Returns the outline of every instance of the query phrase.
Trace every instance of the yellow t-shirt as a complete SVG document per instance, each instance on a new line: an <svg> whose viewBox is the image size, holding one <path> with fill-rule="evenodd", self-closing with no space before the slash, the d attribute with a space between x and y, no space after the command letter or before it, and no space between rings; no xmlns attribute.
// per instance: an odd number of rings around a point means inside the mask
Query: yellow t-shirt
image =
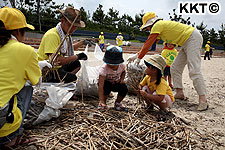
<svg viewBox="0 0 225 150"><path fill-rule="evenodd" d="M166 82L164 78L161 78L161 81L159 85L154 84L156 83L156 81L150 82L151 76L147 75L146 75L144 79L141 81L140 85L143 86L147 85L150 91L152 92L156 91L156 94L159 95L166 95L170 96L171 100L173 101L175 100L171 89L167 82Z"/></svg>
<svg viewBox="0 0 225 150"><path fill-rule="evenodd" d="M176 56L177 56L177 50L175 49L170 50L168 49L163 49L163 50L161 54L165 59L167 63L167 66L171 66L173 62L174 61Z"/></svg>
<svg viewBox="0 0 225 150"><path fill-rule="evenodd" d="M41 75L41 73L40 69L38 65L38 59L37 54L34 49L30 46L26 45L15 40L9 40L7 44L0 48L1 55L0 56L0 107L2 107L9 101L11 97L19 92L24 86L26 81L30 80L32 84L33 85L37 84ZM20 127L22 119L21 111L20 110L17 106L17 101L16 96L14 99L14 103L12 112L14 115L14 120L13 124L7 123L0 129L0 137L3 137L8 135L15 131Z"/></svg>
<svg viewBox="0 0 225 150"><path fill-rule="evenodd" d="M153 26L150 34L157 33L159 34L158 37L159 38L167 43L172 43L177 44L181 46L183 46L186 41L190 36L194 30L195 28L188 25L183 24L178 22L172 21L167 21L161 20L157 22L153 25Z"/></svg>
<svg viewBox="0 0 225 150"><path fill-rule="evenodd" d="M55 27L51 29L46 32L43 37L39 48L37 53L38 55L38 60L40 61L47 60L49 59L47 55L45 54L50 53L55 53L57 49L61 42L60 39L60 37L57 31L56 27Z"/></svg>
<svg viewBox="0 0 225 150"><path fill-rule="evenodd" d="M99 35L99 44L104 44L104 36L103 35Z"/></svg>
<svg viewBox="0 0 225 150"><path fill-rule="evenodd" d="M123 36L117 36L116 41L117 39L118 46L124 45L123 44Z"/></svg>
<svg viewBox="0 0 225 150"><path fill-rule="evenodd" d="M210 46L211 45L207 44L205 46L206 49L205 49L208 53L210 50Z"/></svg>

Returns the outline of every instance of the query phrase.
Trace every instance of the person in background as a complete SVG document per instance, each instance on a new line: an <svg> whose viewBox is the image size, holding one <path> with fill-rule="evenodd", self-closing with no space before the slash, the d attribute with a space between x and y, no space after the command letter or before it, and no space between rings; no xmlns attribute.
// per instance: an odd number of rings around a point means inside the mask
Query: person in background
<svg viewBox="0 0 225 150"><path fill-rule="evenodd" d="M74 55L74 50L76 50L83 45L87 44L92 45L87 41L89 40L82 40L78 42L73 44L71 34L79 27L83 28L84 26L85 28L85 24L81 19L81 15L79 10L75 9L70 6L69 6L64 10L66 11L60 10L58 11L62 14L61 18L61 22L57 24L57 26L47 31L44 35L41 41L41 43L37 53L38 53L38 59L41 60L51 60L56 52L57 49L61 42L64 38L68 31L69 35L64 42L60 49L60 51L54 62L55 69L59 73L51 72L47 77L47 82L59 82L62 80L66 83L73 82L77 80L77 78L76 74L80 69L81 65L79 60L87 60L87 56L84 52ZM72 23L77 16L77 18L69 33L69 29Z"/></svg>
<svg viewBox="0 0 225 150"><path fill-rule="evenodd" d="M36 85L39 81L41 76L41 71L39 67L37 54L34 49L30 46L23 43L25 36L26 30L30 29L34 30L34 27L26 22L26 19L23 13L17 9L5 7L0 9L0 74L0 148L9 147L24 144L29 139L22 139L23 130L23 123L32 98L33 90L32 85ZM50 65L50 64L44 61L45 62L41 62L43 68L44 67Z"/></svg>
<svg viewBox="0 0 225 150"><path fill-rule="evenodd" d="M205 46L205 52L204 59L205 61L207 56L209 61L210 59L210 49L212 49L212 47L210 45L210 41L207 41L207 44Z"/></svg>
<svg viewBox="0 0 225 150"><path fill-rule="evenodd" d="M178 22L166 20L165 21L161 18L157 17L154 12L148 12L143 16L142 20L143 24L140 29L143 31L150 31L150 34L148 38L145 42L140 51L136 54L128 58L128 62L131 62L135 60L135 64L139 64L140 60L145 56L151 46L155 41L160 39L166 41L170 43L177 44L182 47L171 67L171 73L176 93L174 96L177 99L185 99L183 88L182 79L182 75L185 65L188 65L190 79L194 81L193 82L194 87L198 94L199 98L199 104L197 110L202 111L208 109L208 105L206 97L206 87L201 71L201 51L203 39L199 31L193 27Z"/></svg>
<svg viewBox="0 0 225 150"><path fill-rule="evenodd" d="M105 46L104 41L104 36L102 31L101 34L99 36L99 45L101 50L103 51Z"/></svg>
<svg viewBox="0 0 225 150"><path fill-rule="evenodd" d="M164 41L164 45L165 45L161 54L164 58L165 59L167 64L165 69L164 70L164 76L166 80L168 79L169 86L173 89L172 81L171 77L170 68L177 55L177 50L175 49L176 45L176 44L165 43Z"/></svg>
<svg viewBox="0 0 225 150"><path fill-rule="evenodd" d="M123 37L121 32L119 32L118 36L116 38L116 42L119 47L122 47L123 45Z"/></svg>
<svg viewBox="0 0 225 150"><path fill-rule="evenodd" d="M166 62L164 58L160 55L156 54L157 55L152 55L145 60L144 61L144 62L147 67L145 71L146 75L139 85L139 89L138 93L143 96L148 108L151 108L153 103L157 105L158 105L161 110L165 111L167 107L171 106L175 99L174 99L172 91L168 84L162 76L164 68L165 68L166 64Z"/></svg>
<svg viewBox="0 0 225 150"><path fill-rule="evenodd" d="M99 99L100 100L98 108L99 109L103 111L107 110L107 106L106 101L111 91L116 92L118 92L117 98L115 102L114 107L116 110L123 111L127 111L127 108L121 104L121 102L124 98L128 92L128 89L124 81L126 72L125 71L125 64L123 64L124 60L122 54L122 48L117 46L112 45L107 47L103 60L106 63L100 68L99 75L99 81L98 85Z"/></svg>

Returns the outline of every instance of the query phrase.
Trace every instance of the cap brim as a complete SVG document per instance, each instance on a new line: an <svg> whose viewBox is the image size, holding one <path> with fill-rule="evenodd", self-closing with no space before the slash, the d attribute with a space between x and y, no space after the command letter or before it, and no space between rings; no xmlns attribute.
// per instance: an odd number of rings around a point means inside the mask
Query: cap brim
<svg viewBox="0 0 225 150"><path fill-rule="evenodd" d="M162 19L162 18L155 17L149 20L144 24L140 27L141 32L142 31L147 27L151 25L157 20Z"/></svg>
<svg viewBox="0 0 225 150"><path fill-rule="evenodd" d="M145 65L148 67L149 65L153 65L152 64L145 60L144 61Z"/></svg>
<svg viewBox="0 0 225 150"><path fill-rule="evenodd" d="M32 30L36 29L33 27L35 26L33 26L29 24L27 24L27 28L28 28Z"/></svg>

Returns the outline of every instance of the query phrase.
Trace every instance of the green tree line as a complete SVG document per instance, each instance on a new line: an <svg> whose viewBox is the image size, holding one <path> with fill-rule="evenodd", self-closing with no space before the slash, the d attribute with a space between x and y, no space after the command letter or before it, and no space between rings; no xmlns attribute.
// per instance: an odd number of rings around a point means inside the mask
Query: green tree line
<svg viewBox="0 0 225 150"><path fill-rule="evenodd" d="M100 31L107 32L116 33L120 32L130 35L131 39L135 39L135 36L147 36L150 34L146 32L140 32L139 28L141 27L142 23L142 18L144 14L145 14L143 10L139 13L136 14L134 18L133 18L128 14L119 15L119 11L113 8L109 8L108 12L104 12L103 5L99 4L95 11L91 14L82 7L80 8L82 19L86 24L85 28L80 30ZM49 29L55 26L60 20L60 13L57 11L60 9L65 9L65 4L60 5L56 4L53 0L3 0L4 4L7 5L11 4L11 6L20 10L24 13L29 23L35 26L36 31L41 32L45 32ZM168 13L170 20L176 21L196 27L200 31L203 36L204 42L205 44L209 39L212 44L221 46L225 47L225 37L224 39L225 31L225 24L221 23L220 29L217 31L213 28L207 30L207 25L203 24L205 23L201 21L200 25L195 25L195 23L192 23L190 17L186 18L183 18L182 15L176 15L176 9L172 9L172 13ZM68 4L68 6L73 6L73 4ZM0 6L1 7L5 6Z"/></svg>

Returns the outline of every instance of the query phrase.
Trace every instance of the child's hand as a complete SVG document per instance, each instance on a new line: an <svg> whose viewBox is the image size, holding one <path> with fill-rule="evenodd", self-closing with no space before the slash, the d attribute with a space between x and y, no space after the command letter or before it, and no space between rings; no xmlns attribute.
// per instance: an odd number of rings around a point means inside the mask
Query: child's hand
<svg viewBox="0 0 225 150"><path fill-rule="evenodd" d="M147 98L148 93L145 91L144 90L140 90L140 95L141 95L146 98Z"/></svg>
<svg viewBox="0 0 225 150"><path fill-rule="evenodd" d="M134 90L138 96L139 94L140 96L140 89L134 89Z"/></svg>
<svg viewBox="0 0 225 150"><path fill-rule="evenodd" d="M120 80L119 83L121 84L125 84L125 81L124 80Z"/></svg>

